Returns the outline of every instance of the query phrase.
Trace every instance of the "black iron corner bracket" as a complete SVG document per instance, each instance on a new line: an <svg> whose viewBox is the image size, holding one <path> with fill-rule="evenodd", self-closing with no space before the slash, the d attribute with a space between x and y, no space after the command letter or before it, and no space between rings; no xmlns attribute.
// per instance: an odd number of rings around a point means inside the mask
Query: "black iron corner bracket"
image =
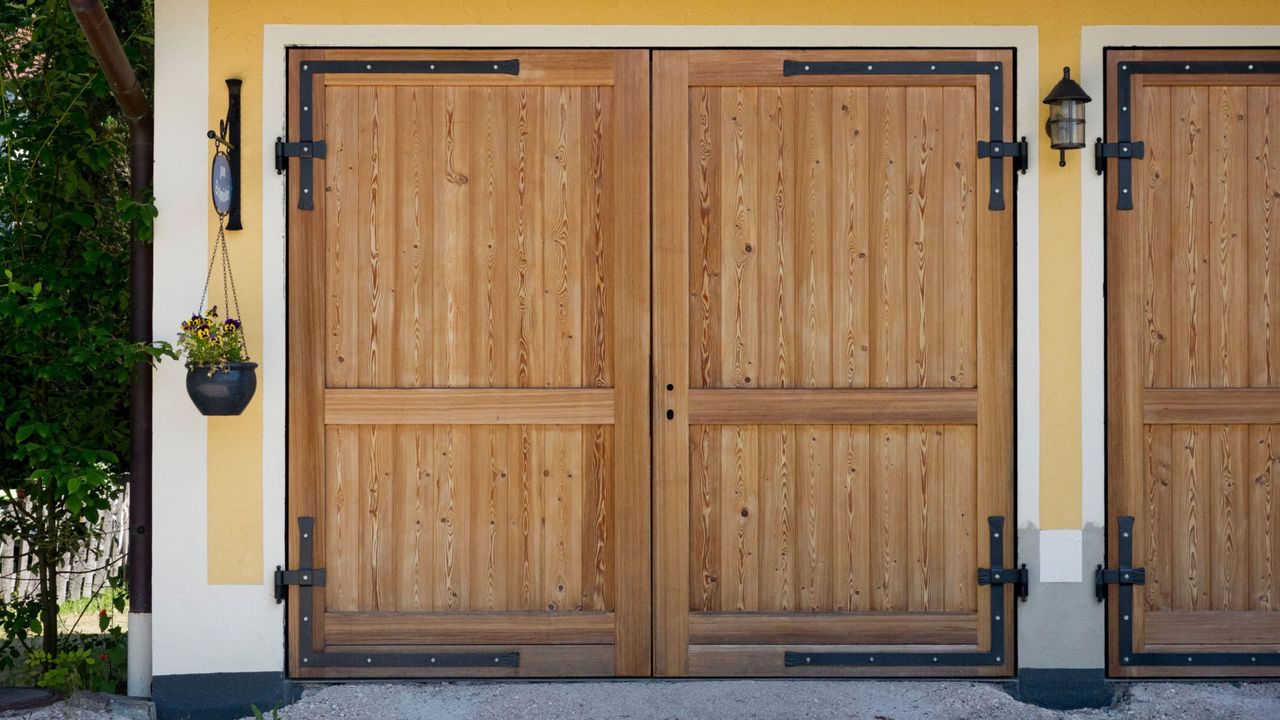
<svg viewBox="0 0 1280 720"><path fill-rule="evenodd" d="M1099 162L1105 168L1105 158L1114 157L1117 171L1117 210L1133 210L1132 159L1143 157L1142 144L1132 139L1132 118L1136 110L1132 101L1132 76L1140 74L1179 74L1183 75L1212 74L1249 74L1280 73L1280 62L1274 61L1122 61L1117 68L1117 141L1113 143L1098 143L1102 147L1095 146L1095 169L1099 169ZM1136 153L1127 154L1122 152L1126 145ZM1109 156L1110 148L1114 148L1118 153Z"/></svg>
<svg viewBox="0 0 1280 720"><path fill-rule="evenodd" d="M942 652L938 653L918 652L813 652L785 651L784 662L786 667L864 667L999 666L1006 662L1005 639L1006 618L1004 584L1017 584L1020 573L1025 573L1025 567L1017 569L1004 569L1004 516L990 516L988 520L991 568L978 570L978 584L990 586L990 649L986 652Z"/></svg>
<svg viewBox="0 0 1280 720"><path fill-rule="evenodd" d="M299 62L299 140L295 143L277 141L277 172L283 172L287 167L287 157L299 158L299 191L298 208L306 210L314 209L313 158L324 157L324 143L314 137L314 97L313 78L320 74L464 74L519 75L520 68L518 59L504 60L408 60L383 61L373 60L309 60ZM312 147L314 151L309 154L300 149L304 146Z"/></svg>
<svg viewBox="0 0 1280 720"><path fill-rule="evenodd" d="M313 641L314 586L324 586L324 570L312 568L314 552L314 517L298 517L299 533L299 570L291 571L277 569L277 602L283 601L282 589L287 596L287 585L298 585L298 611L297 616L299 624L297 649L300 665L304 667L349 668L475 668L482 667L515 668L520 664L520 652L493 653L489 652L438 652L370 653L315 651Z"/></svg>
<svg viewBox="0 0 1280 720"><path fill-rule="evenodd" d="M1186 652L1170 653L1136 652L1134 648L1134 586L1145 583L1145 569L1133 567L1133 540L1135 517L1120 515L1117 519L1119 567L1114 570L1098 567L1098 581L1106 581L1100 587L1104 596L1106 585L1117 584L1119 661L1122 666L1159 666L1168 667L1231 666L1239 667L1280 665L1280 652ZM1109 582L1113 576L1117 578L1115 582Z"/></svg>
<svg viewBox="0 0 1280 720"><path fill-rule="evenodd" d="M846 75L864 76L885 75L987 75L990 79L989 102L990 134L991 140L984 143L991 148L1001 147L1001 152L994 152L989 155L991 164L989 210L1000 211L1005 209L1003 171L1004 158L1012 156L1006 149L1018 144L1002 141L1003 116L1008 112L1003 98L1004 84L1003 80L1004 66L1002 62L972 61L865 61L861 62L843 61L809 61L783 60L783 77L799 76ZM1022 157L1023 166L1014 168L1025 170L1026 154L1024 149L1018 157Z"/></svg>

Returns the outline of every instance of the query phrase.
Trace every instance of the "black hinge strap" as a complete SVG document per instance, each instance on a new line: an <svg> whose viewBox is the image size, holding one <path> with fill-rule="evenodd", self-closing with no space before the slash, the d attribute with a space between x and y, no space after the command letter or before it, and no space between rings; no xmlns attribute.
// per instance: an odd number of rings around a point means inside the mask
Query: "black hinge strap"
<svg viewBox="0 0 1280 720"><path fill-rule="evenodd" d="M287 598L287 586L314 587L323 587L326 583L325 569L304 569L288 571L278 565L275 574L275 598L278 605Z"/></svg>
<svg viewBox="0 0 1280 720"><path fill-rule="evenodd" d="M317 140L306 142L286 142L281 138L277 138L275 149L275 169L279 175L288 169L287 159L291 157L304 158L326 158L326 145L324 140Z"/></svg>
<svg viewBox="0 0 1280 720"><path fill-rule="evenodd" d="M1015 589L1015 595L1024 602L1029 596L1029 572L1025 563L1016 568L1007 568L996 566L978 569L978 585L998 585L1013 584Z"/></svg>
<svg viewBox="0 0 1280 720"><path fill-rule="evenodd" d="M1021 140L1014 142L992 141L977 141L977 158L997 158L1004 157L1013 158L1013 166L1015 171L1025 174L1028 168L1029 158L1028 146L1025 136Z"/></svg>
<svg viewBox="0 0 1280 720"><path fill-rule="evenodd" d="M1111 158L1118 160L1123 167L1128 167L1129 163L1124 161L1143 158L1145 154L1145 147L1142 141L1105 143L1099 137L1095 142L1094 151L1095 171L1098 175L1102 175L1106 169L1106 159ZM1120 189L1121 201L1128 200L1131 209L1132 202L1131 193L1131 173L1122 173L1124 184Z"/></svg>

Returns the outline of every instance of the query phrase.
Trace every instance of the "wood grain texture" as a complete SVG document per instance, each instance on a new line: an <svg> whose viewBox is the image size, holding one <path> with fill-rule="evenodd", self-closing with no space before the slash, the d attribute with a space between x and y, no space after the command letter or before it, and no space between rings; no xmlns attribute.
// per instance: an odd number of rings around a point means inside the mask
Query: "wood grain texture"
<svg viewBox="0 0 1280 720"><path fill-rule="evenodd" d="M542 51L319 50L293 52L296 59L425 59L519 57L520 76L322 74L315 77L317 133L332 139L330 155L317 162L317 210L290 212L290 549L296 553L296 516L317 517L317 564L333 568L328 586L316 590L315 649L334 643L371 648L564 644L566 653L530 652L534 675L598 673L647 674L649 666L648 221L648 54L643 51ZM398 673L431 675L429 667Z"/></svg>
<svg viewBox="0 0 1280 720"><path fill-rule="evenodd" d="M862 611L871 616L954 611L969 618L974 633L962 641L978 643L982 601L972 578L985 550L984 517L1010 513L1012 473L1012 301L1012 231L1008 214L991 213L982 202L985 167L973 156L978 127L988 121L984 80L977 78L780 78L781 61L791 51L663 51L655 64L656 148L670 148L674 161L655 164L655 394L655 457L673 466L660 475L657 581L669 587L659 594L657 652L671 672L705 673L716 667L783 675L759 654L767 643L797 643L817 630L817 618ZM943 50L972 59L1008 61L1007 54ZM886 57L935 58L935 52L886 51ZM868 58L868 52L832 51L832 58Z"/></svg>
<svg viewBox="0 0 1280 720"><path fill-rule="evenodd" d="M1136 515L1135 552L1148 571L1135 616L1136 645L1155 652L1275 652L1276 567L1278 523L1272 476L1276 454L1273 444L1280 400L1275 370L1277 313L1276 191L1277 78L1204 75L1192 77L1138 76L1132 91L1134 133L1147 144L1146 158L1134 164L1134 211L1108 210L1108 491L1112 513ZM1127 60L1158 59L1275 58L1275 50L1149 51L1109 52L1108 73ZM1109 663L1119 675L1220 676L1226 668L1139 668L1120 666L1113 640ZM1254 668L1233 668L1253 674L1272 672ZM1108 97L1109 114L1117 109L1114 95Z"/></svg>

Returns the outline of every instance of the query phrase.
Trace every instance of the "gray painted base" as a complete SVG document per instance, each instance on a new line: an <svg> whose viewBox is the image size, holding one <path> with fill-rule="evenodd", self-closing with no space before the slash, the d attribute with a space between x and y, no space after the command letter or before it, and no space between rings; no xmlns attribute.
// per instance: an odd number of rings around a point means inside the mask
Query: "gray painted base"
<svg viewBox="0 0 1280 720"><path fill-rule="evenodd" d="M1067 710L1081 708L1096 708L1109 706L1114 701L1116 686L1107 680L1103 669L1083 669L1067 668L1057 669L1025 668L1020 670L1016 679L1006 685L1006 691L1020 701L1055 710Z"/></svg>
<svg viewBox="0 0 1280 720"><path fill-rule="evenodd" d="M1018 664L1021 669L1074 669L1103 671L1105 667L1105 607L1095 599L1092 574L1093 568L1104 559L1105 541L1102 527L1088 527L1083 530L1082 547L1082 579L1076 583L1043 583L1039 582L1040 530L1033 527L1021 527L1018 532L1018 561L1027 563L1030 577L1029 599L1017 607L1018 639Z"/></svg>
<svg viewBox="0 0 1280 720"><path fill-rule="evenodd" d="M254 673L222 673L155 676L153 680L152 693L157 720L233 720L252 715L251 705L255 705L269 717L271 710L297 701L301 696L301 686L289 680L280 672L258 672Z"/></svg>

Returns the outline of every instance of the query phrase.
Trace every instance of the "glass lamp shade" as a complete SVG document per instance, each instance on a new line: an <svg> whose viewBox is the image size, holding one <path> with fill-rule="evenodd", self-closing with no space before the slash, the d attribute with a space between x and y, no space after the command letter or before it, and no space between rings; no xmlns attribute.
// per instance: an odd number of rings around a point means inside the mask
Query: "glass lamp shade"
<svg viewBox="0 0 1280 720"><path fill-rule="evenodd" d="M1058 150L1085 148L1085 102L1077 99L1065 99L1053 102L1050 106L1046 129L1052 148Z"/></svg>

